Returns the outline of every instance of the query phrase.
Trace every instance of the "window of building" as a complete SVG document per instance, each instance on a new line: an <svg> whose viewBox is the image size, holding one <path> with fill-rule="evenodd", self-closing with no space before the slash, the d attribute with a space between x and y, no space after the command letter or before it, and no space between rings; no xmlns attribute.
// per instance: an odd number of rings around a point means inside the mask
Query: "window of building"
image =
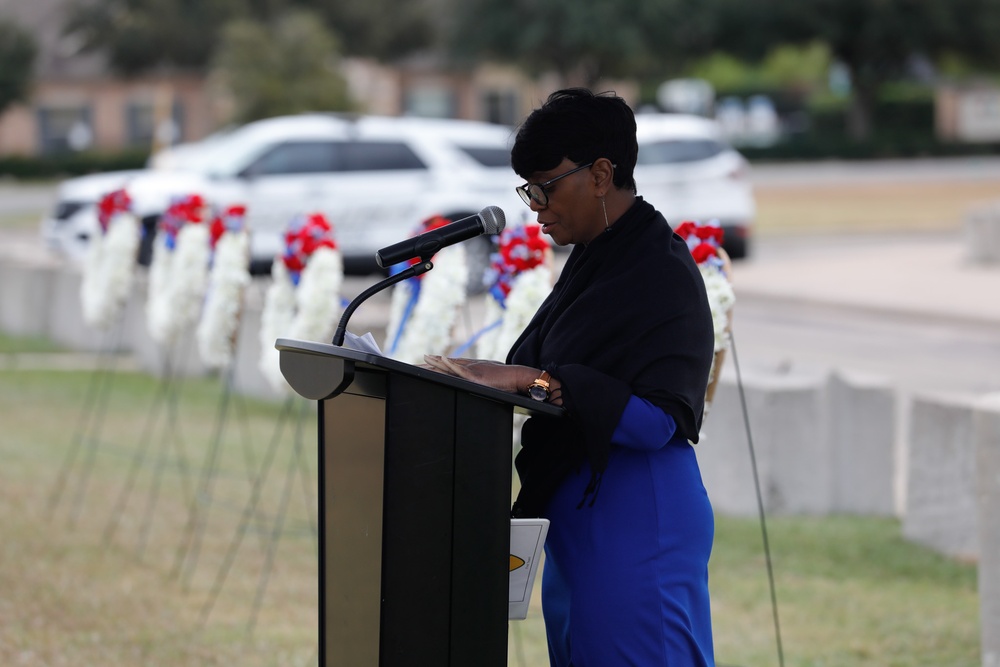
<svg viewBox="0 0 1000 667"><path fill-rule="evenodd" d="M433 118L455 118L457 110L457 104L454 92L445 88L433 86L418 86L406 91L404 102L404 113L408 115Z"/></svg>
<svg viewBox="0 0 1000 667"><path fill-rule="evenodd" d="M76 107L42 107L37 110L40 149L42 154L54 154L86 150L94 144L94 137L90 109L87 105Z"/></svg>
<svg viewBox="0 0 1000 667"><path fill-rule="evenodd" d="M131 102L126 105L125 113L126 117L126 142L129 146L146 148L152 146L155 138L156 144L164 146L178 143L184 135L183 130L183 107L179 100L174 102L170 116L156 123L154 103L146 102Z"/></svg>
<svg viewBox="0 0 1000 667"><path fill-rule="evenodd" d="M518 100L516 92L509 90L492 90L484 92L481 98L483 109L483 119L489 122L505 125L516 125L520 120L518 110Z"/></svg>

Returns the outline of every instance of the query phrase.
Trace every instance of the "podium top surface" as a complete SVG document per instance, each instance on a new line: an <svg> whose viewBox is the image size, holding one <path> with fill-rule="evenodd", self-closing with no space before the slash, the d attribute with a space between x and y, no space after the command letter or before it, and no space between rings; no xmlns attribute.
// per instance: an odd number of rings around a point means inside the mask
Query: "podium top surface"
<svg viewBox="0 0 1000 667"><path fill-rule="evenodd" d="M284 358L286 353L353 362L359 367L403 374L431 381L476 395L512 405L517 412L528 414L563 416L565 411L561 407L532 400L528 397L510 393L463 379L416 366L387 357L324 343L292 339L278 338L275 345ZM296 391L307 398L318 400L337 393L345 387L338 378L314 378L322 381L322 388L317 389L314 382L307 383L309 387L302 387L301 377L290 377L284 360L281 365L283 374Z"/></svg>

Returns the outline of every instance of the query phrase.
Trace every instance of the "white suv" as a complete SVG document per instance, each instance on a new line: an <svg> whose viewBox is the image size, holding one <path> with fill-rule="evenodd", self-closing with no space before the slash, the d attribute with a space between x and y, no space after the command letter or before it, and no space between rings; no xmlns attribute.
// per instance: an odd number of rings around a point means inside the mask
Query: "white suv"
<svg viewBox="0 0 1000 667"><path fill-rule="evenodd" d="M296 214L322 211L332 223L349 273L376 271L375 251L408 237L424 219L437 214L454 220L476 214L488 205L500 206L509 218L529 212L513 191L520 182L509 167L509 151L513 136L510 128L481 122L436 119L306 114L257 121L157 157L147 170L101 174L70 179L60 185L56 210L41 223L43 236L51 247L78 258L98 226L95 203L103 194L124 186L147 232L155 230L157 220L174 197L197 192L217 207L240 203L247 206L247 222L252 234L252 261L255 272L267 271L275 255L283 250L283 231ZM491 249L485 237L466 244L483 268ZM139 260L147 264L153 235L146 232Z"/></svg>
<svg viewBox="0 0 1000 667"><path fill-rule="evenodd" d="M724 231L724 248L733 259L747 256L756 207L746 159L725 140L720 126L715 120L684 114L636 114L638 154L635 176L639 193L659 210L674 227L685 219L706 222L717 219Z"/></svg>
<svg viewBox="0 0 1000 667"><path fill-rule="evenodd" d="M198 193L217 206L245 203L252 236L252 268L256 273L267 271L275 255L283 249L282 232L295 214L322 211L332 223L349 273L375 272L375 251L408 237L422 220L437 214L454 220L472 215L493 204L504 209L509 224L534 216L513 191L522 182L509 167L510 128L476 121L307 114L258 121L158 155L147 170L101 174L70 179L60 185L56 209L42 221L42 234L50 246L78 259L98 226L95 203L106 193L125 186L146 229L139 261L148 264L157 220L174 196ZM755 210L745 159L723 140L719 126L712 120L677 114L637 114L639 158L635 173L639 192L675 225L684 219L719 220L726 231L725 246L733 258L743 257ZM475 269L485 268L491 248L487 238L466 242ZM470 272L470 286L478 286L477 272Z"/></svg>

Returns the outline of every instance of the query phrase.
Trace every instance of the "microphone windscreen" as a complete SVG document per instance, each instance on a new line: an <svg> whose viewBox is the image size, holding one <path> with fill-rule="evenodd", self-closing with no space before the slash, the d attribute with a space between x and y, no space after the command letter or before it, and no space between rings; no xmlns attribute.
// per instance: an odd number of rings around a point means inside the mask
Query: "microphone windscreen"
<svg viewBox="0 0 1000 667"><path fill-rule="evenodd" d="M505 215L503 210L497 206L488 206L481 211L479 215L484 225L484 234L491 235L496 235L503 231L505 227Z"/></svg>

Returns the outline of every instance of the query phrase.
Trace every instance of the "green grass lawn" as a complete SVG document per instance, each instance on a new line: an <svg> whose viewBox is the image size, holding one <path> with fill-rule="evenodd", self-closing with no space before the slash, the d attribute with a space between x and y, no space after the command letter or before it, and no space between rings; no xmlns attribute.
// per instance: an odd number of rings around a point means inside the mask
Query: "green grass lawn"
<svg viewBox="0 0 1000 667"><path fill-rule="evenodd" d="M788 665L878 665L895 666L938 665L979 665L979 629L975 566L952 561L902 540L899 522L893 520L849 517L785 518L768 520L784 653ZM721 665L776 665L776 647L759 526L751 521L720 518L711 569L717 655Z"/></svg>
<svg viewBox="0 0 1000 667"><path fill-rule="evenodd" d="M0 665L315 665L317 590L316 589L314 409L302 403L270 403L229 396L225 414L223 385L214 378L168 383L142 374L118 372L104 385L95 371L52 371L0 366L0 526ZM785 662L789 666L971 666L980 664L976 566L947 560L902 539L898 520L853 517L768 519ZM748 667L778 665L768 582L758 520L718 517L711 580L717 658L720 665ZM529 619L510 624L509 665L546 665L544 638L537 589ZM0 354L54 351L45 341L0 337ZM202 504L194 503L213 444L217 442L218 462ZM187 546L200 533L198 559ZM94 398L98 386L105 386L106 403ZM253 482L260 470L270 471L255 489Z"/></svg>

